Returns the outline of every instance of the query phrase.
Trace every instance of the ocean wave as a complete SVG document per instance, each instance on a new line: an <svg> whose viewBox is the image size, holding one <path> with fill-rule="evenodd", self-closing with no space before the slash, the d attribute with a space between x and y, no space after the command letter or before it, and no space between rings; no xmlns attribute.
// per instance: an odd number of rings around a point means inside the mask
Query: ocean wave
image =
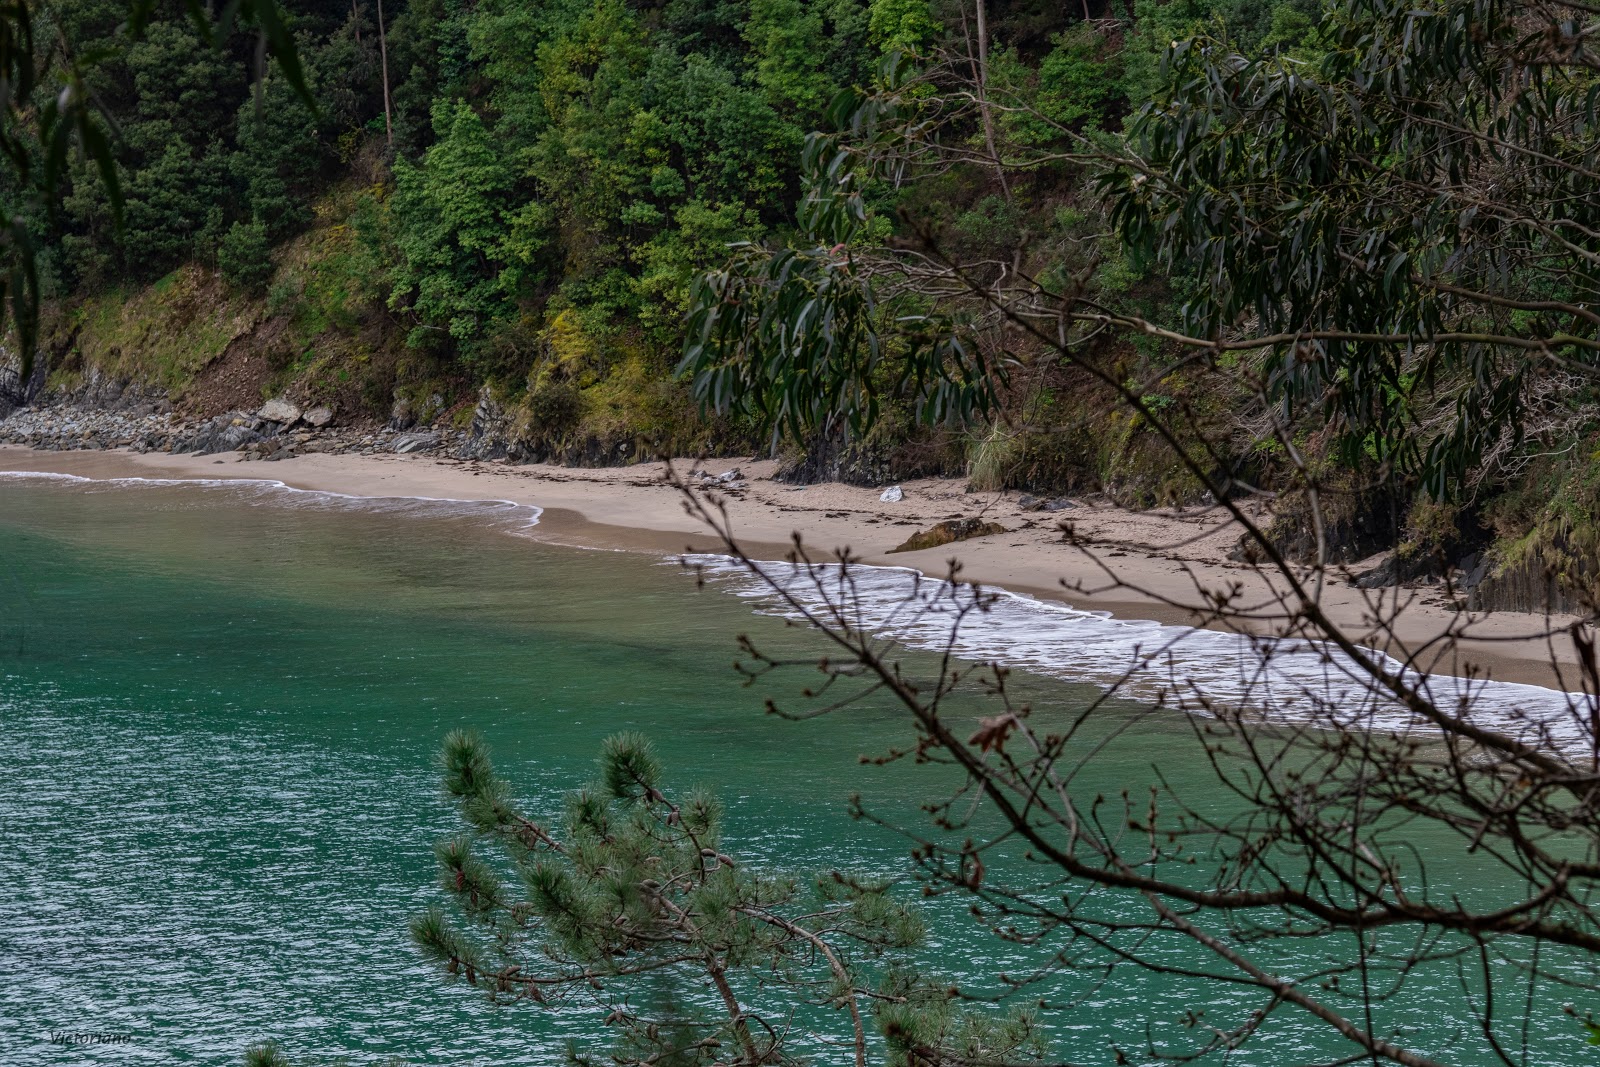
<svg viewBox="0 0 1600 1067"><path fill-rule="evenodd" d="M1401 734L1434 733L1434 727L1375 684L1372 675L1339 649L1302 638L1242 634L1118 617L986 586L987 609L975 612L971 590L906 568L851 565L848 580L838 563L800 567L788 562L760 562L761 576L751 574L739 561L719 554L678 557L733 593L757 602L756 611L794 619L802 614L779 595L780 588L811 613L844 603L853 628L924 651L945 652L965 661L989 662L1063 680L1096 684L1138 701L1159 701L1181 712L1210 716L1220 707L1251 709L1268 721L1360 727ZM1417 672L1379 651L1364 651L1427 696L1441 709L1544 747L1587 754L1593 742L1588 723L1596 704L1591 696L1526 684Z"/></svg>

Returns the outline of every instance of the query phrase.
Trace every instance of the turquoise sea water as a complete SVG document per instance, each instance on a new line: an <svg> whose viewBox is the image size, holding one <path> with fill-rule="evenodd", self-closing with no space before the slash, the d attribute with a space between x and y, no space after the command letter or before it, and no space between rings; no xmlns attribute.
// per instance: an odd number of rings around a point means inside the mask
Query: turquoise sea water
<svg viewBox="0 0 1600 1067"><path fill-rule="evenodd" d="M817 646L717 585L701 590L677 568L647 557L553 547L510 533L524 520L491 507L346 502L239 486L214 488L0 478L0 900L0 1064L238 1063L244 1047L270 1036L303 1062L371 1063L392 1055L419 1064L557 1064L564 1040L595 1033L591 1012L492 1008L467 989L445 986L408 946L405 920L434 899L431 842L456 826L439 796L430 760L440 737L456 725L479 728L530 809L545 810L589 775L600 739L623 728L654 738L676 783L715 779L728 808L728 845L773 868L843 867L891 876L909 871L901 839L846 817L846 797L860 791L876 809L909 820L939 781L912 765L865 769L857 760L906 737L891 708L863 706L846 717L799 725L770 718L729 667L739 632L801 652ZM1110 1063L1110 1041L1135 1050L1197 1004L1192 986L1128 971L1106 986L1065 989L1082 1000L1049 1018L1062 1060ZM953 901L936 904L929 962L964 987L981 988L997 971L1023 972L1039 954L988 938ZM1206 776L1181 721L1143 720L1094 772L1107 790L1148 785L1154 765L1201 790ZM1460 979L1441 973L1383 1009L1423 1047L1455 1047L1452 1063L1492 1062L1430 993ZM1337 1046L1286 1013L1269 1041L1229 1063L1295 1063ZM1531 1063L1585 1063L1591 1057L1552 1006ZM1021 683L1042 714L1065 714L1091 697L1093 687L1027 677ZM51 1045L49 1031L130 1033L126 1045ZM1250 1001L1215 994L1218 1017Z"/></svg>

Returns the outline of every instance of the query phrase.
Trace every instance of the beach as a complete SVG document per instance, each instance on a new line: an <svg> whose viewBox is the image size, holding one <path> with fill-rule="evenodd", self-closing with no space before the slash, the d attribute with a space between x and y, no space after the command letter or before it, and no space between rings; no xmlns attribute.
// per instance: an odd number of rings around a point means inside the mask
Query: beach
<svg viewBox="0 0 1600 1067"><path fill-rule="evenodd" d="M721 503L742 550L756 559L783 559L797 536L820 559L844 549L868 565L908 567L942 578L955 560L962 579L1116 616L1172 624L1204 624L1207 595L1234 589L1238 604L1259 605L1252 624L1266 632L1281 623L1282 581L1231 557L1242 531L1221 507L1133 512L1083 497L1057 502L1058 511L1025 510L1019 493L967 493L964 479L924 479L902 483L900 501L881 500L881 490L832 483L798 486L774 481L772 461L678 459L672 468ZM205 455L114 451L50 452L0 445L0 471L56 473L94 479L270 479L294 488L359 497L509 501L542 509L530 535L555 544L660 555L724 550L717 536L685 510L682 490L667 481L662 463L592 469L451 459L428 455L312 453L266 467L231 454ZM1381 648L1432 673L1483 677L1568 690L1579 688L1568 616L1465 612L1442 584L1362 590L1350 580L1377 563L1376 559L1332 570L1320 594L1323 611L1359 643ZM943 521L964 518L999 524L1006 531L917 551L891 552L909 536ZM735 468L740 476L729 483L714 480Z"/></svg>

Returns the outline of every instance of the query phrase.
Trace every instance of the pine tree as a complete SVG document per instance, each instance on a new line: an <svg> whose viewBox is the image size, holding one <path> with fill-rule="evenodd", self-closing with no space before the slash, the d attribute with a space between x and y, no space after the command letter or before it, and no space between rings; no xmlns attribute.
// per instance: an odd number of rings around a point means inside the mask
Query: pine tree
<svg viewBox="0 0 1600 1067"><path fill-rule="evenodd" d="M855 1062L901 1064L1033 1062L1043 1054L1034 1019L1024 1012L999 1019L961 1010L946 985L921 974L914 960L925 930L916 909L896 897L889 886L834 872L806 879L759 871L732 857L722 837L722 806L703 788L672 797L664 791L662 768L647 740L633 733L614 736L603 744L598 782L568 794L561 820L548 827L520 811L478 736L457 731L446 739L442 755L444 785L471 830L436 847L452 909L433 908L412 921L413 938L446 972L503 1000L540 1004L593 1002L596 1034L612 1033L610 1048L593 1050L595 1063L710 1065L799 1064L809 1051L846 1044ZM577 1062L590 1062L588 1049L573 1049Z"/></svg>

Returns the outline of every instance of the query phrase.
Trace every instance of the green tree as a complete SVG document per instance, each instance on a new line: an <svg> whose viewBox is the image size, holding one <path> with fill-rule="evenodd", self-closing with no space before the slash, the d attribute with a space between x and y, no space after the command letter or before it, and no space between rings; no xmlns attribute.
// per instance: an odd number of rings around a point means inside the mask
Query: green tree
<svg viewBox="0 0 1600 1067"><path fill-rule="evenodd" d="M266 226L260 222L253 220L249 222L236 222L223 234L217 249L218 267L229 283L249 292L262 292L273 275L274 268L269 255L270 244Z"/></svg>
<svg viewBox="0 0 1600 1067"><path fill-rule="evenodd" d="M246 212L266 228L269 240L278 242L302 228L312 217L310 202L329 154L313 113L278 79L266 86L260 101L250 99L240 104L236 118L236 148L228 162L233 184L243 192Z"/></svg>
<svg viewBox="0 0 1600 1067"><path fill-rule="evenodd" d="M773 105L811 124L837 90L824 71L826 51L823 14L820 4L797 0L751 0L745 34L751 46L755 79Z"/></svg>
<svg viewBox="0 0 1600 1067"><path fill-rule="evenodd" d="M36 37L35 12L30 4L18 3L0 13L0 77L9 88L0 102L0 154L5 158L6 188L13 200L25 198L54 208L68 174L71 156L91 162L106 190L105 202L113 223L119 219L123 202L114 153L105 128L103 107L95 98L90 84L101 49L89 49L88 59ZM0 316L10 313L20 352L20 381L28 380L33 362L40 296L39 247L45 235L38 224L43 212L23 210L11 215L6 227L4 256L0 258ZM295 87L305 90L297 52L273 0L245 0L227 9L219 28L213 24L211 11L197 0L187 0L183 10L214 40L242 23L258 26L262 55L276 58ZM148 29L152 12L149 4L128 4L120 24L135 41ZM108 7L94 6L79 24L100 35L118 24Z"/></svg>
<svg viewBox="0 0 1600 1067"><path fill-rule="evenodd" d="M1422 479L1435 496L1458 493L1486 447L1519 429L1523 398L1531 378L1554 369L1600 379L1600 323L1588 305L1600 286L1593 158L1600 143L1592 127L1572 120L1589 107L1595 64L1585 51L1562 51L1577 31L1552 4L1536 13L1494 0L1456 0L1424 11L1394 0L1346 0L1327 15L1319 69L1275 54L1242 57L1223 40L1202 36L1175 44L1167 58L1168 83L1131 127L1137 162L1112 168L1107 181L1125 244L1164 268L1191 274L1201 283L1174 323L1192 345L1254 352L1264 388L1292 419L1321 418L1339 435L1347 463L1370 461ZM1528 36L1528 19L1541 19L1550 39ZM1526 71L1528 90L1507 74L1512 68Z"/></svg>
<svg viewBox="0 0 1600 1067"><path fill-rule="evenodd" d="M869 29L872 43L884 53L901 52L914 54L919 53L934 40L941 27L935 18L927 0L872 0L869 6Z"/></svg>
<svg viewBox="0 0 1600 1067"><path fill-rule="evenodd" d="M419 166L397 163L393 207L395 242L402 260L394 266L391 305L410 307L427 322L443 323L457 342L470 342L482 336L490 324L513 314L518 296L536 275L546 218L537 202L516 204L517 175L475 111L464 102L440 106L435 117L438 139Z"/></svg>
<svg viewBox="0 0 1600 1067"><path fill-rule="evenodd" d="M856 1064L1027 1063L1043 1057L1036 1021L1027 1011L999 1017L958 1009L946 985L920 973L915 958L925 932L916 910L898 899L893 887L834 872L807 878L761 871L738 859L723 835L721 806L705 789L671 795L651 746L636 734L615 735L602 746L599 781L567 795L562 816L549 824L524 813L493 768L481 738L458 732L446 738L442 756L445 791L457 804L469 833L440 842L436 852L456 920L433 908L411 924L414 940L452 977L483 989L499 1002L586 1003L614 1037L573 1051L579 1061L641 1064L799 1065L824 1048L845 1044Z"/></svg>
<svg viewBox="0 0 1600 1067"><path fill-rule="evenodd" d="M239 67L218 51L206 46L191 24L176 20L155 21L140 39L127 48L124 60L135 94L132 123L126 128L130 147L143 156L158 157L178 139L194 153L199 154L222 132L232 128L236 98L247 95L247 85ZM223 88L231 82L235 88L232 94Z"/></svg>
<svg viewBox="0 0 1600 1067"><path fill-rule="evenodd" d="M207 153L198 160L182 141L173 141L151 164L132 172L126 192L125 225L118 237L119 255L125 266L138 275L157 275L197 253L197 240L207 225L210 209L227 201L228 190L220 158L214 153Z"/></svg>

